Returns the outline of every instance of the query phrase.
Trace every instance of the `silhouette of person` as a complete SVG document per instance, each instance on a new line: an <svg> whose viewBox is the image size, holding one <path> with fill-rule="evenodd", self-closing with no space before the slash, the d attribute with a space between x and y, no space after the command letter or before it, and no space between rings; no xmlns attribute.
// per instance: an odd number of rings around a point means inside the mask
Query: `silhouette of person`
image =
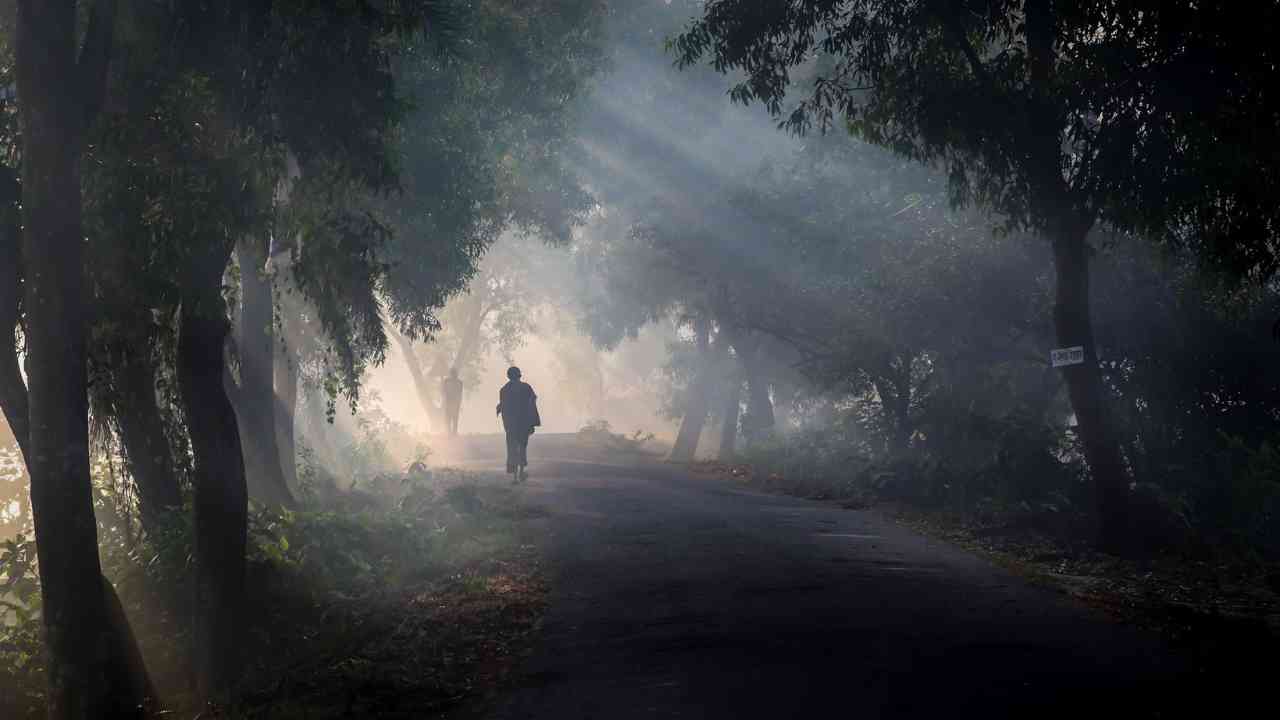
<svg viewBox="0 0 1280 720"><path fill-rule="evenodd" d="M442 393L446 418L447 432L450 436L457 436L459 419L463 393L463 384L458 375L455 367L442 382Z"/></svg>
<svg viewBox="0 0 1280 720"><path fill-rule="evenodd" d="M513 474L513 481L518 482L527 478L527 445L535 427L541 424L536 404L536 395L531 386L521 380L521 370L514 366L507 370L508 383L501 388L496 413L501 416L506 434L507 450L506 472Z"/></svg>

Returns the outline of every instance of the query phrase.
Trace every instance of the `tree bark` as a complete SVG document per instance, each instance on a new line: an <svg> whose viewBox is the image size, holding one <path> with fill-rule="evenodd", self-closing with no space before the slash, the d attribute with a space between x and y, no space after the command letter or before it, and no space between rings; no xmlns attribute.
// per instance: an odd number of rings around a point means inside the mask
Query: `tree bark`
<svg viewBox="0 0 1280 720"><path fill-rule="evenodd" d="M155 367L150 356L150 346L148 337L127 357L122 357L110 371L113 379L115 412L128 468L138 488L142 523L147 532L152 532L158 527L167 511L183 504L164 423L156 400Z"/></svg>
<svg viewBox="0 0 1280 720"><path fill-rule="evenodd" d="M236 244L240 268L242 310L239 331L240 382L237 408L245 459L245 470L251 497L270 505L287 508L296 507L296 502L285 480L280 460L281 456L277 441L276 402L274 387L275 341L274 306L270 281L264 275L267 257L265 243L251 237L242 239Z"/></svg>
<svg viewBox="0 0 1280 720"><path fill-rule="evenodd" d="M418 358L414 352L413 341L401 333L395 330L394 334L400 346L402 356L411 376L418 399L424 411L428 426L427 431L431 432L432 427L444 427L442 407L435 404L429 380L426 375Z"/></svg>
<svg viewBox="0 0 1280 720"><path fill-rule="evenodd" d="M710 373L714 370L710 339L710 322L700 316L695 322L695 330L698 353L698 366L693 379L686 391L684 411L680 428L669 459L678 462L691 462L695 457L698 444L709 410L710 400L708 390L710 383Z"/></svg>
<svg viewBox="0 0 1280 720"><path fill-rule="evenodd" d="M742 365L746 378L748 390L747 414L743 419L744 436L749 444L754 444L763 440L775 425L772 401L769 394L769 381L763 370L761 360L762 345L757 338L747 343L742 343L743 351L741 355Z"/></svg>
<svg viewBox="0 0 1280 720"><path fill-rule="evenodd" d="M276 397L276 434L280 465L286 487L297 488L296 439L296 422L299 382L297 359L291 346L286 340L276 344L276 351L274 355L274 381ZM286 315L281 321L284 327L291 321ZM284 332L284 337L288 338L288 333Z"/></svg>
<svg viewBox="0 0 1280 720"><path fill-rule="evenodd" d="M1059 347L1084 346L1084 363L1063 368L1063 374L1077 422L1077 430L1094 485L1099 519L1099 544L1104 550L1127 551L1130 539L1128 529L1129 481L1116 432L1106 407L1105 394L1098 362L1090 312L1089 249L1086 238L1097 216L1063 179L1063 130L1068 122L1065 111L1054 96L1055 50L1058 34L1058 5L1050 0L1029 0L1024 7L1030 98L1028 109L1027 166L1023 168L1031 182L1033 210L1047 229L1053 247L1056 276L1054 323Z"/></svg>
<svg viewBox="0 0 1280 720"><path fill-rule="evenodd" d="M469 310L465 326L453 359L452 368L459 369L469 362L479 346L485 322L491 310L486 307L483 299L473 291L467 295L466 300Z"/></svg>
<svg viewBox="0 0 1280 720"><path fill-rule="evenodd" d="M1090 223L1084 221L1063 226L1053 241L1057 288L1053 316L1059 347L1084 346L1083 364L1063 367L1062 372L1077 423L1076 429L1094 484L1099 522L1099 543L1104 550L1126 551L1128 542L1129 481L1117 437L1108 415L1090 314L1089 249L1086 238Z"/></svg>
<svg viewBox="0 0 1280 720"><path fill-rule="evenodd" d="M228 246L219 264L216 252L201 266L199 259L184 283L178 346L178 381L193 450L195 584L193 654L197 692L205 699L220 698L229 692L242 673L240 642L242 636L248 494L236 415L223 385L224 345L229 329L225 304L220 294L221 274L230 253Z"/></svg>
<svg viewBox="0 0 1280 720"><path fill-rule="evenodd" d="M100 567L89 471L86 326L79 162L88 122L100 98L115 18L115 0L102 0L92 9L81 60L76 59L76 3L71 0L19 0L17 18L17 77L23 145L22 206L26 326L28 365L26 451L39 564L48 667L48 718L139 718L147 699L130 681L120 649L128 640L114 626Z"/></svg>
<svg viewBox="0 0 1280 720"><path fill-rule="evenodd" d="M736 441L739 428L739 419L743 381L739 373L735 373L731 379L724 410L720 444L718 458L719 462L732 462L736 456Z"/></svg>
<svg viewBox="0 0 1280 720"><path fill-rule="evenodd" d="M20 311L22 288L21 225L18 211L21 188L14 173L8 168L0 167L0 344L0 398L0 405L24 458L29 455L27 391L19 364L16 332Z"/></svg>

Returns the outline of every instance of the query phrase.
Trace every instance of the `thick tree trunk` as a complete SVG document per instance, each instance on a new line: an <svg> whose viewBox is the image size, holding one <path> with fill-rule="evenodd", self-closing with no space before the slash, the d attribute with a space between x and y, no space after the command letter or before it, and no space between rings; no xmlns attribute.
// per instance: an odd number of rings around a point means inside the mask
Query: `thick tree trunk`
<svg viewBox="0 0 1280 720"><path fill-rule="evenodd" d="M182 501L168 439L156 398L155 369L150 356L150 344L144 341L131 356L122 358L111 371L114 382L114 402L117 422L129 470L138 488L143 527L150 532L155 530L169 509L181 506Z"/></svg>
<svg viewBox="0 0 1280 720"><path fill-rule="evenodd" d="M718 459L721 462L732 462L736 457L736 441L739 428L739 420L743 381L739 374L735 373L730 381L724 410Z"/></svg>
<svg viewBox="0 0 1280 720"><path fill-rule="evenodd" d="M242 309L238 347L240 362L240 382L237 408L245 459L245 470L251 497L269 505L288 508L296 507L296 503L285 480L280 461L281 454L277 443L276 402L274 387L275 342L274 307L270 281L264 276L267 254L266 244L254 238L244 238L236 245L240 268Z"/></svg>
<svg viewBox="0 0 1280 720"><path fill-rule="evenodd" d="M683 418L669 459L678 462L690 462L695 458L697 447L709 410L710 400L709 396L710 374L714 370L710 341L710 322L700 317L695 323L696 340L698 349L698 366L693 379L686 391Z"/></svg>
<svg viewBox="0 0 1280 720"><path fill-rule="evenodd" d="M0 407L18 444L24 463L30 463L28 391L20 371L14 331L17 324L21 291L22 261L20 249L21 235L17 209L19 185L9 168L0 168ZM155 701L156 695L134 636L112 585L103 577L102 584L110 645L107 650L115 661L106 684L131 703L145 704L147 697ZM127 707L123 716L135 716L134 707Z"/></svg>
<svg viewBox="0 0 1280 720"><path fill-rule="evenodd" d="M1084 346L1084 360L1082 364L1063 367L1062 371L1077 423L1076 428L1094 484L1100 525L1100 545L1106 550L1121 551L1126 550L1129 538L1126 530L1129 505L1129 481L1120 450L1120 446L1106 408L1105 394L1095 344L1090 312L1089 251L1086 238L1090 223L1078 222L1073 225L1065 224L1053 241L1057 285L1054 312L1055 328L1059 347Z"/></svg>
<svg viewBox="0 0 1280 720"><path fill-rule="evenodd" d="M100 568L89 472L86 327L79 161L86 125L97 96L80 94L92 88L109 55L115 5L112 0L98 3L91 15L81 62L76 61L76 3L70 0L21 0L18 5L17 40L17 74L23 142L22 212L28 368L26 450L39 565L48 662L48 716L54 719L140 717L145 701L144 693L129 683L120 649L128 640L114 627Z"/></svg>
<svg viewBox="0 0 1280 720"><path fill-rule="evenodd" d="M244 625L243 614L248 498L237 417L223 386L224 345L229 328L225 305L220 294L221 268L198 268L186 279L181 309L178 349L178 379L194 456L194 529L195 583L193 648L197 690L203 698L212 699L228 694L242 673L241 639Z"/></svg>

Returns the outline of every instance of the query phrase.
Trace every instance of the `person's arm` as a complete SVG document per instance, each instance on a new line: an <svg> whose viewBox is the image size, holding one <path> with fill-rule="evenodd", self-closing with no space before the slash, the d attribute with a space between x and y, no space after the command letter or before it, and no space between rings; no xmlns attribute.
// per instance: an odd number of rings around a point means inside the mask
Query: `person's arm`
<svg viewBox="0 0 1280 720"><path fill-rule="evenodd" d="M531 429L541 425L541 421L537 406L537 395L530 386L529 395L529 416L531 424Z"/></svg>
<svg viewBox="0 0 1280 720"><path fill-rule="evenodd" d="M500 416L502 414L501 393L500 391L499 401L496 407L496 416Z"/></svg>

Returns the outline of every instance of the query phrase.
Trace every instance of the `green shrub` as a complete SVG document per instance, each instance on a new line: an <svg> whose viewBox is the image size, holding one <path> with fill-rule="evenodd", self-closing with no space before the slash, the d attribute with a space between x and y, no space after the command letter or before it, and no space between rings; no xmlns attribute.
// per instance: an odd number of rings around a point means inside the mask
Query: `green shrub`
<svg viewBox="0 0 1280 720"><path fill-rule="evenodd" d="M1192 496L1191 509L1195 524L1199 527L1272 556L1280 555L1280 438L1270 438L1252 446L1240 438L1224 435L1215 470Z"/></svg>
<svg viewBox="0 0 1280 720"><path fill-rule="evenodd" d="M21 534L0 544L0 717L11 718L43 717L44 705L45 669L40 597L34 540Z"/></svg>
<svg viewBox="0 0 1280 720"><path fill-rule="evenodd" d="M873 465L871 459L859 450L844 433L836 429L825 428L802 430L790 435L773 437L745 448L741 454L743 461L752 466L757 476L782 489L809 496L849 498L864 495L872 490L874 474L869 472Z"/></svg>

